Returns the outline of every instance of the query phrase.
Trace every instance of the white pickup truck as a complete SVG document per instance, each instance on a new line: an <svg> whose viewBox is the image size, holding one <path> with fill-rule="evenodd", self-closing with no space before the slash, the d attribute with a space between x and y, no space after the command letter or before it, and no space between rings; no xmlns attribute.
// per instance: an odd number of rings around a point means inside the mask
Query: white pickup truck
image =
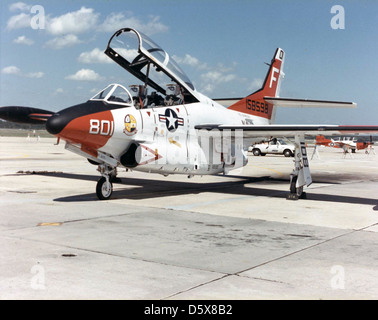
<svg viewBox="0 0 378 320"><path fill-rule="evenodd" d="M294 156L294 154L295 146L288 141L284 141L283 139L273 139L268 142L259 143L253 145L248 148L248 151L252 152L254 156L260 156L258 155L264 156L267 154L282 154L286 157L290 157Z"/></svg>

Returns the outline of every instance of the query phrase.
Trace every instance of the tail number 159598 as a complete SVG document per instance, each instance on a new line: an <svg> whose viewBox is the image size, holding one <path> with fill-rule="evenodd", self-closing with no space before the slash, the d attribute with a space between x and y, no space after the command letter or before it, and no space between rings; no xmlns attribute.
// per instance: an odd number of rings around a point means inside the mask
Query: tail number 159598
<svg viewBox="0 0 378 320"><path fill-rule="evenodd" d="M255 101L256 100L247 99L246 106L248 110L250 110L262 113L268 114L268 104L263 102Z"/></svg>

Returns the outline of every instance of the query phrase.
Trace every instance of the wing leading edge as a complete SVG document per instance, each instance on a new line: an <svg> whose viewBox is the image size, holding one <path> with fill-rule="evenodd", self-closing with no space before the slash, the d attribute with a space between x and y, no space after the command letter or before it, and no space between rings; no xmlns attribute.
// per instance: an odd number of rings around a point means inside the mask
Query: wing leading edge
<svg viewBox="0 0 378 320"><path fill-rule="evenodd" d="M342 125L226 125L204 124L195 126L195 129L212 130L217 130L222 131L226 130L235 131L235 130L242 131L244 138L281 136L312 135L324 134L331 135L375 134L378 133L378 126L364 126Z"/></svg>

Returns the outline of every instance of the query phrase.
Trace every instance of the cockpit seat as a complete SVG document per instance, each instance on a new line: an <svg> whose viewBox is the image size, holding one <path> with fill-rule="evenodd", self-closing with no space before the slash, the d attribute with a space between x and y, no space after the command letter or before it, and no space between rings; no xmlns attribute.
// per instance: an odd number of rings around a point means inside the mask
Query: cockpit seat
<svg viewBox="0 0 378 320"><path fill-rule="evenodd" d="M147 94L148 90L147 87L146 87L142 85L130 85L130 89L132 96L134 104L134 105L137 109L141 109L147 107L148 103L148 98Z"/></svg>
<svg viewBox="0 0 378 320"><path fill-rule="evenodd" d="M167 106L178 105L183 104L183 97L180 88L180 86L176 84L168 84L167 87L166 92L167 94L164 100L165 105Z"/></svg>
<svg viewBox="0 0 378 320"><path fill-rule="evenodd" d="M154 91L147 97L148 99L148 107L152 107L165 105L164 104L164 98L155 91Z"/></svg>

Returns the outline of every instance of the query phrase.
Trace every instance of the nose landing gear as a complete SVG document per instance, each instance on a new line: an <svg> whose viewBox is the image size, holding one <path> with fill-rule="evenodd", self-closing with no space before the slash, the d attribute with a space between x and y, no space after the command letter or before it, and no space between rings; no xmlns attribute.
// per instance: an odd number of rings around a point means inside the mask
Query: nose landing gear
<svg viewBox="0 0 378 320"><path fill-rule="evenodd" d="M112 167L105 164L101 164L100 166L99 164L98 170L101 174L102 176L98 182L97 181L96 191L97 197L101 200L108 200L111 198L113 191L113 186L112 182L115 178L117 174L117 171L115 167Z"/></svg>
<svg viewBox="0 0 378 320"><path fill-rule="evenodd" d="M96 192L97 196L100 200L106 200L110 199L113 191L113 186L111 182L110 183L109 178L103 177L101 177L97 184L96 188Z"/></svg>

